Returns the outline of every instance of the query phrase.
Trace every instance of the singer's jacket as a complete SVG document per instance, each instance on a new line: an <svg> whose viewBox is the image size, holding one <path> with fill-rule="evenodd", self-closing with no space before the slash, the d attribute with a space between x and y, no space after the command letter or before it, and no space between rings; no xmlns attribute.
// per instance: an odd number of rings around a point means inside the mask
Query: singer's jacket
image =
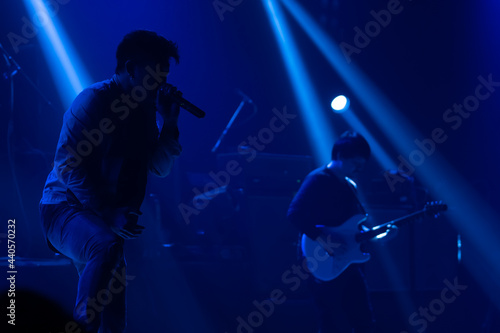
<svg viewBox="0 0 500 333"><path fill-rule="evenodd" d="M115 76L108 80L97 83L84 90L79 94L65 114L55 156L53 169L48 176L43 192L41 204L56 204L65 201L77 202L81 206L98 214L121 207L127 207L138 213L144 197L148 173L163 177L170 173L175 158L182 152L178 140L179 133L177 128L163 128L160 135L157 124L155 106L140 107L138 103L144 96L138 89L129 95L123 90Z"/></svg>

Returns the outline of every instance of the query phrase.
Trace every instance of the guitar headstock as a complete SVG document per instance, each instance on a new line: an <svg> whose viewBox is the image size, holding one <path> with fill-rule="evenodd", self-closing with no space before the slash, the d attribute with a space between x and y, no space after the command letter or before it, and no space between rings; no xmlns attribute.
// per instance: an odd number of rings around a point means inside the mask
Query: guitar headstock
<svg viewBox="0 0 500 333"><path fill-rule="evenodd" d="M425 206L423 210L426 216L431 216L435 217L435 218L439 216L440 212L445 211L448 209L447 205L445 204L441 201L434 201L432 202L428 202Z"/></svg>

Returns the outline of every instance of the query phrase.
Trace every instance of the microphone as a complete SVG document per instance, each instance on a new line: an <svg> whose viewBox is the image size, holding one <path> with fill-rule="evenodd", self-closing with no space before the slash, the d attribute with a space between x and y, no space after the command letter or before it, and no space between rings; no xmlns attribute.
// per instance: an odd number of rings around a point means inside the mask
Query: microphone
<svg viewBox="0 0 500 333"><path fill-rule="evenodd" d="M179 95L179 91L173 86L169 84L163 84L160 89L160 93L170 98L182 108L199 118L203 118L205 116L205 112L200 109Z"/></svg>

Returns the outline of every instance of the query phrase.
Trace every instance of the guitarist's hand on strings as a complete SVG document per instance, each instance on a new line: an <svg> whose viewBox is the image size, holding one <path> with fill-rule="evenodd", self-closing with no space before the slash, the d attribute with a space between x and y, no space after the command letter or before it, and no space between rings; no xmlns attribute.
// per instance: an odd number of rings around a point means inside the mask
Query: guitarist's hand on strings
<svg viewBox="0 0 500 333"><path fill-rule="evenodd" d="M389 224L385 229L385 231L381 233L377 236L371 239L370 241L376 243L380 243L380 242L384 243L395 238L397 236L399 228L395 225L393 224ZM363 228L367 228L364 225ZM370 227L366 229L370 230Z"/></svg>
<svg viewBox="0 0 500 333"><path fill-rule="evenodd" d="M399 228L395 225L390 225L390 226L387 231L386 237L383 237L387 240L395 238L395 237L398 233Z"/></svg>

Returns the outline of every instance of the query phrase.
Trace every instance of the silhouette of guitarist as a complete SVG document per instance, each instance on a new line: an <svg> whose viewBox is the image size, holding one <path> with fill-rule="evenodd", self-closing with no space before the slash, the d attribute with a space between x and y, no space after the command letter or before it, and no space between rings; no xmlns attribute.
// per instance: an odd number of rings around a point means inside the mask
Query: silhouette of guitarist
<svg viewBox="0 0 500 333"><path fill-rule="evenodd" d="M335 236L318 226L336 227L341 225L354 215L365 213L356 195L356 191L350 179L362 170L370 156L371 152L370 146L363 136L354 132L345 132L333 146L331 162L311 172L306 178L291 204L288 211L289 221L310 238L324 244L330 244L336 240ZM319 310L320 328L320 333L351 333L353 329L357 333L374 332L374 322L366 286L363 275L358 264L352 264L336 278L330 281L320 281L311 275L308 279L315 302ZM326 246L325 250L332 255L341 254L345 249L341 242L333 246Z"/></svg>

